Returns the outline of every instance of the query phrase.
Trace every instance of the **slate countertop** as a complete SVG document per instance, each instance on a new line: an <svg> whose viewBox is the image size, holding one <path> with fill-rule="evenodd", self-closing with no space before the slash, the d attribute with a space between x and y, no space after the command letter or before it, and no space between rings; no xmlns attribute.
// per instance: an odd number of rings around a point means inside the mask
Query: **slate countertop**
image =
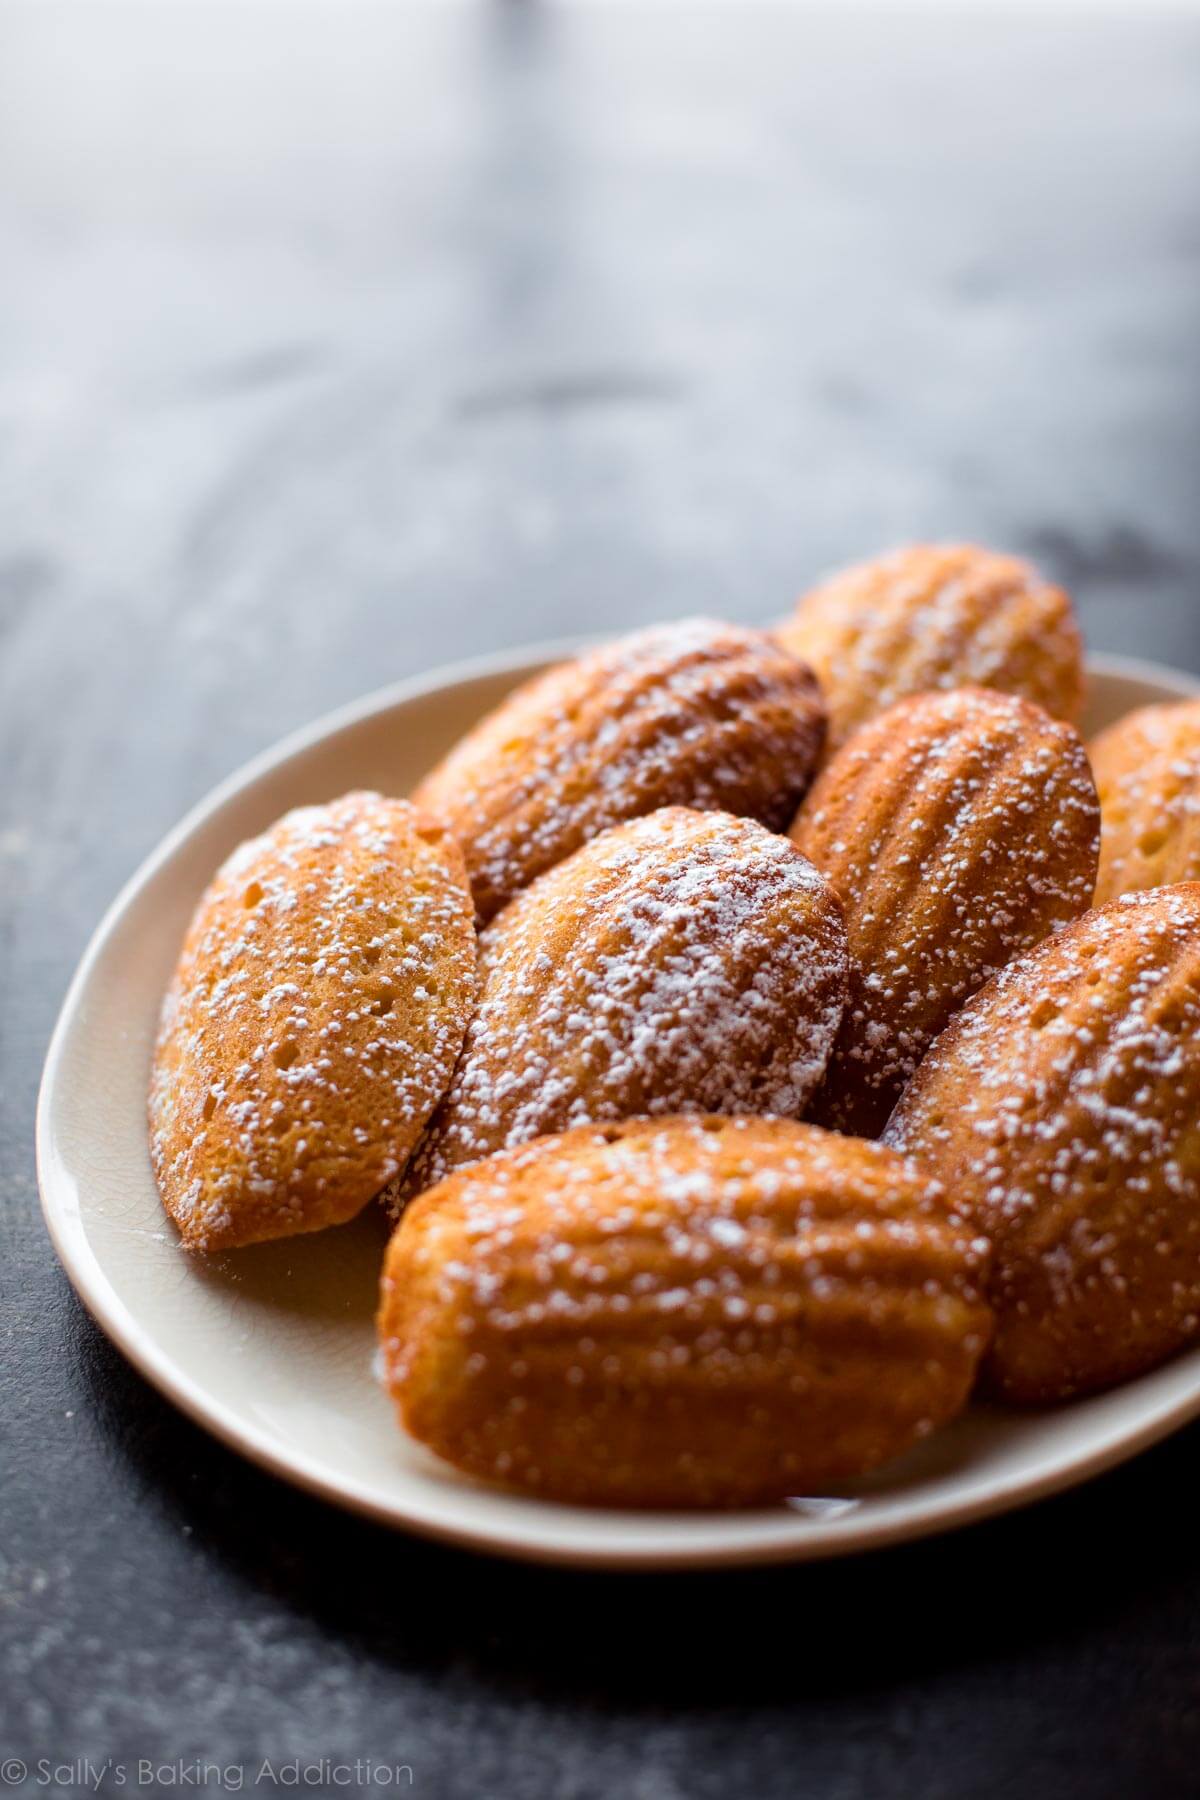
<svg viewBox="0 0 1200 1800"><path fill-rule="evenodd" d="M37 1212L31 1137L36 1082L55 1011L91 927L126 874L211 783L289 729L375 685L464 654L698 611L761 621L825 568L907 538L963 536L1032 553L1076 591L1092 645L1200 668L1200 13L1130 4L1128 11L537 5L122 7L7 7L0 18L0 1261L4 1344L0 1375L0 1787L49 1794L175 1787L198 1757L210 1792L295 1760L327 1765L306 1791L408 1791L477 1800L552 1800L1194 1795L1200 1754L1200 1537L1195 1530L1198 1428L1071 1496L937 1542L843 1564L738 1575L620 1578L532 1570L456 1554L341 1516L242 1464L158 1399L90 1325L53 1258Z"/></svg>

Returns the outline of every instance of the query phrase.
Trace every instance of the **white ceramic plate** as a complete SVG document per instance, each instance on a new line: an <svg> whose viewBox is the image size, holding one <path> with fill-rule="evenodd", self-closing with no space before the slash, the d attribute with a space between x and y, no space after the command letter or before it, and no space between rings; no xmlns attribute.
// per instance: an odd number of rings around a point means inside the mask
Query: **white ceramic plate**
<svg viewBox="0 0 1200 1800"><path fill-rule="evenodd" d="M159 1206L146 1143L145 1090L157 1009L193 905L227 851L289 808L363 786L403 794L465 728L523 678L574 647L559 645L445 670L368 698L286 741L225 783L172 833L122 891L92 940L68 992L47 1058L38 1112L38 1177L49 1231L75 1288L99 1324L153 1383L203 1426L258 1463L331 1500L396 1525L481 1549L550 1562L647 1567L745 1564L829 1556L915 1537L991 1515L1072 1484L1135 1453L1200 1413L1200 1349L1112 1393L1031 1415L979 1409L867 1483L769 1509L732 1513L624 1513L576 1508L508 1495L461 1477L404 1437L372 1376L373 1312L385 1226L376 1208L342 1229L209 1259L185 1257ZM1200 681L1152 666L1098 659L1092 664L1088 733L1142 703L1200 693Z"/></svg>

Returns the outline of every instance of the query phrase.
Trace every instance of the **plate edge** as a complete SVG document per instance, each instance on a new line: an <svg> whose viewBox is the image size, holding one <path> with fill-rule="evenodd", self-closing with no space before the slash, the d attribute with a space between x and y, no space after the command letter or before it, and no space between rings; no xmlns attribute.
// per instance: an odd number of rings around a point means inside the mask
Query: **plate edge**
<svg viewBox="0 0 1200 1800"><path fill-rule="evenodd" d="M39 1085L35 1122L35 1160L40 1205L47 1232L71 1285L91 1317L151 1385L196 1424L276 1478L360 1516L446 1544L525 1563L629 1572L698 1570L828 1560L940 1535L1029 1505L1087 1481L1138 1454L1200 1414L1200 1390L1184 1402L1170 1404L1130 1437L1100 1445L1092 1457L1001 1494L962 1503L949 1518L927 1517L860 1528L851 1522L807 1546L802 1539L772 1545L673 1551L651 1546L609 1551L584 1551L485 1534L409 1513L401 1517L366 1494L334 1486L317 1473L274 1454L236 1426L217 1419L191 1391L191 1383L159 1366L155 1353L126 1322L124 1304L99 1300L93 1286L111 1288L85 1237L68 1247L61 1233L65 1218L50 1205L50 1104L70 1019L82 990L121 914L184 840L232 798L276 768L320 742L394 706L425 697L446 686L509 672L528 671L571 655L596 638L571 637L456 661L390 684L324 714L250 758L203 796L156 845L121 886L85 945L56 1016ZM1200 694L1200 676L1138 658L1098 654L1087 658L1087 673L1141 681L1186 697ZM74 1262L81 1248L95 1270L94 1286L76 1283Z"/></svg>

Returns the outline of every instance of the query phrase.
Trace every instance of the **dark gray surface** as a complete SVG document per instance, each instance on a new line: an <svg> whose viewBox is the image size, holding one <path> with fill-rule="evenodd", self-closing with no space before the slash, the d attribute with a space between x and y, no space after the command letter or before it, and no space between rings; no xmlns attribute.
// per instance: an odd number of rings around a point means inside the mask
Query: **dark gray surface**
<svg viewBox="0 0 1200 1800"><path fill-rule="evenodd" d="M244 1467L160 1401L91 1328L53 1259L37 1213L30 1138L36 1081L55 1010L89 930L126 873L212 781L288 729L369 687L463 653L699 609L763 619L823 566L919 534L966 535L1033 552L1076 587L1092 644L1200 666L1200 16L1131 4L1127 13L804 15L754 7L557 9L33 9L0 13L0 1023L3 1330L3 1580L0 1755L27 1759L29 1792L50 1792L37 1759L138 1759L375 1758L412 1765L415 1793L486 1800L921 1796L1192 1795L1198 1790L1200 1591L1196 1430L1075 1495L955 1538L854 1563L743 1576L612 1579L510 1568L440 1550L347 1519Z"/></svg>

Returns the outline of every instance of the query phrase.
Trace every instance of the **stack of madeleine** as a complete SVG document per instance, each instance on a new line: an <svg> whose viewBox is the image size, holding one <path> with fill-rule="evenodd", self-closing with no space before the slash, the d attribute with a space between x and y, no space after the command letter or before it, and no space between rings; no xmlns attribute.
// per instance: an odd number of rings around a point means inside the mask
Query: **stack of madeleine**
<svg viewBox="0 0 1200 1800"><path fill-rule="evenodd" d="M1144 709L1085 747L1076 729L1084 695L1083 648L1069 597L1022 560L961 546L907 548L841 574L809 593L774 634L698 619L639 631L532 680L475 727L406 800L362 792L291 813L227 860L198 906L164 1003L150 1086L150 1149L163 1202L188 1250L214 1253L342 1223L379 1198L396 1220L381 1276L380 1367L406 1430L469 1475L574 1504L675 1507L758 1505L852 1479L901 1454L961 1412L975 1392L1016 1406L1059 1402L1142 1374L1200 1336L1200 702Z"/></svg>

